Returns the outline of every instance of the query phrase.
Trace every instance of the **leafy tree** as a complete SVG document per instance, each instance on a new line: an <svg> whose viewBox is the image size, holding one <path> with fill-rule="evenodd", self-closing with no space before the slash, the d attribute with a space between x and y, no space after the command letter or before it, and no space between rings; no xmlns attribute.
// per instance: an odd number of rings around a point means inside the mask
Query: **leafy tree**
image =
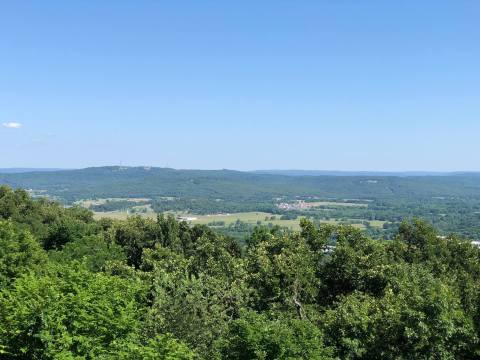
<svg viewBox="0 0 480 360"><path fill-rule="evenodd" d="M144 219L139 216L129 217L126 221L116 223L109 229L109 237L123 248L129 265L135 266L137 268L141 265L142 259L142 254L144 249L153 247L155 243L163 241L163 233L156 222L148 219Z"/></svg>
<svg viewBox="0 0 480 360"><path fill-rule="evenodd" d="M334 232L336 239L336 246L335 250L329 259L321 265L320 272L321 284L319 298L321 304L330 304L342 296L350 293L354 291L361 291L369 293L373 295L381 295L388 281L386 273L391 264L390 257L383 243L368 238L358 230L347 227L340 227Z"/></svg>
<svg viewBox="0 0 480 360"><path fill-rule="evenodd" d="M271 305L286 306L296 310L301 318L305 315L303 306L305 302L310 303L315 299L318 289L318 281L315 275L315 265L313 255L305 241L297 234L290 235L278 233L276 229L269 233L263 233L255 241L250 241L246 259L247 263L248 279L250 286L255 289L257 310L265 310Z"/></svg>
<svg viewBox="0 0 480 360"><path fill-rule="evenodd" d="M0 291L17 277L30 271L39 271L47 262L47 255L38 243L28 231L20 230L16 229L14 225L11 221L0 221Z"/></svg>
<svg viewBox="0 0 480 360"><path fill-rule="evenodd" d="M145 295L143 286L139 283L99 273L94 274L81 267L65 268L52 267L47 275L39 276L28 274L18 278L11 290L2 293L0 299L0 336L3 341L3 352L11 358L117 358L116 354L131 351L139 354L151 352L158 348L176 346L173 342L162 337L142 340L141 329L141 319L144 311L141 300ZM179 346L179 351L188 354L185 347Z"/></svg>
<svg viewBox="0 0 480 360"><path fill-rule="evenodd" d="M153 285L152 289L153 299L152 307L147 320L151 334L170 333L194 347L201 354L206 358L215 358L217 354L214 345L215 341L226 331L227 323L233 319L246 304L249 290L242 279L241 267L234 269L238 272L228 280L224 277L212 276L203 272L192 274L190 270L190 261L180 254L176 254L171 250L158 246L154 249L145 252L145 267L151 271Z"/></svg>
<svg viewBox="0 0 480 360"><path fill-rule="evenodd" d="M230 323L228 331L221 345L223 359L239 360L260 359L258 360L289 359L332 359L330 350L323 345L323 336L319 329L313 324L307 320L283 318L277 319L270 319L264 314L259 314L251 311L245 313L238 319Z"/></svg>
<svg viewBox="0 0 480 360"><path fill-rule="evenodd" d="M371 226L364 231L348 226L333 226L302 219L300 232L296 232L271 225L258 227L238 221L229 228L239 236L252 231L243 248L234 240L205 226L192 226L173 217L159 215L156 220L133 217L124 220L94 220L90 211L74 207L66 208L45 199L34 200L24 191L0 186L0 358L6 359L364 359L477 359L480 355L480 249L456 235L440 236L434 227L418 219L403 222L394 235L395 227L388 227L393 241L373 240ZM352 214L366 209L332 209Z"/></svg>
<svg viewBox="0 0 480 360"><path fill-rule="evenodd" d="M51 251L49 255L51 259L63 264L76 261L82 261L83 263L90 271L97 272L103 269L108 262L122 262L126 260L123 250L118 244L107 241L104 236L98 235L89 235L68 243L59 251Z"/></svg>
<svg viewBox="0 0 480 360"><path fill-rule="evenodd" d="M347 296L334 308L327 310L322 319L324 331L327 336L326 343L335 349L337 356L343 359L437 359L449 359L468 358L473 355L478 341L474 331L472 322L462 310L460 300L451 287L440 279L436 279L427 271L420 267L408 265L399 265L395 270L396 276L392 276L392 281L381 298L376 298L360 292L355 292Z"/></svg>

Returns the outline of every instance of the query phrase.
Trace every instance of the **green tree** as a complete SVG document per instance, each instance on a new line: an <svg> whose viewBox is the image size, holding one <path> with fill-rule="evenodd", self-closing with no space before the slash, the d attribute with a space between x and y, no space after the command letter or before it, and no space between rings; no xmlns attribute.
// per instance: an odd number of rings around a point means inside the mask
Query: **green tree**
<svg viewBox="0 0 480 360"><path fill-rule="evenodd" d="M97 272L103 269L108 262L122 262L127 260L122 248L117 244L106 240L103 235L89 235L68 243L59 251L51 251L49 254L50 259L54 260L59 263L67 263L77 261L82 261L85 266L92 272Z"/></svg>
<svg viewBox="0 0 480 360"><path fill-rule="evenodd" d="M463 311L460 300L451 287L442 279L434 278L427 270L415 265L399 265L390 274L391 281L381 298L359 292L355 292L343 298L336 307L326 311L321 321L326 337L326 343L334 348L337 356L343 359L448 359L473 358L478 341L472 322Z"/></svg>
<svg viewBox="0 0 480 360"><path fill-rule="evenodd" d="M391 265L390 257L385 248L384 243L374 240L368 238L358 230L347 226L342 226L335 230L334 236L336 237L336 246L335 250L328 260L323 263L319 271L321 280L321 284L319 298L320 303L326 305L331 304L340 297L348 294L354 291L361 291L369 293L373 295L381 295L388 281L386 272Z"/></svg>
<svg viewBox="0 0 480 360"><path fill-rule="evenodd" d="M242 314L240 318L234 321L229 324L228 332L222 342L221 349L223 359L236 360L279 360L302 359L309 360L332 359L330 350L323 345L323 336L320 330L308 320L292 319L286 318L274 319L270 319L264 314L259 314L251 311Z"/></svg>
<svg viewBox="0 0 480 360"><path fill-rule="evenodd" d="M275 229L270 232L262 233L258 238L250 240L246 258L247 264L248 280L251 287L255 289L257 309L264 310L272 305L296 309L300 317L304 316L304 303L313 303L318 290L318 282L315 272L315 259L304 239L298 234L281 234Z"/></svg>
<svg viewBox="0 0 480 360"><path fill-rule="evenodd" d="M157 245L156 249L145 251L145 266L151 272L153 303L147 321L150 334L158 334L169 333L193 347L206 359L218 358L218 354L214 345L217 340L222 337L229 322L247 305L249 290L246 286L242 266L238 262L232 270L236 272L229 278L222 276L215 276L202 272L193 274L190 269L191 260L169 249Z"/></svg>
<svg viewBox="0 0 480 360"><path fill-rule="evenodd" d="M12 359L63 358L129 358L119 354L138 353L137 358L146 353L152 354L163 346L174 346L176 341L164 341L168 338L142 338L141 321L146 310L142 305L145 294L145 288L141 283L100 273L94 274L81 267L59 267L55 266L50 268L48 274L41 276L30 274L24 275L16 280L11 290L2 292L0 298L0 339L2 339L2 350L6 357ZM183 358L191 358L185 347L179 345L179 351L186 354Z"/></svg>
<svg viewBox="0 0 480 360"><path fill-rule="evenodd" d="M47 256L45 252L28 231L16 229L14 225L11 221L4 221L0 220L0 292L4 286L9 284L17 277L30 271L39 271L47 263Z"/></svg>

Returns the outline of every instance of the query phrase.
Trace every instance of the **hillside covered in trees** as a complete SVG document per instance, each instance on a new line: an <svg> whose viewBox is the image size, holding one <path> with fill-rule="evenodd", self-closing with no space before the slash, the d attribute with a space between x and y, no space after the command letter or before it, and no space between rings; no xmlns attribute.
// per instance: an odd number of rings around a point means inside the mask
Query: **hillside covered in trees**
<svg viewBox="0 0 480 360"><path fill-rule="evenodd" d="M140 198L172 197L206 199L217 199L248 202L261 200L270 202L277 197L302 196L313 196L343 199L404 199L408 198L425 199L440 197L465 198L469 197L480 198L480 173L454 173L441 176L381 176L373 174L353 176L319 175L292 176L274 173L269 174L228 170L179 170L167 168L109 166L74 170L40 171L4 174L0 173L0 183L14 187L42 190L68 203L85 198L131 197Z"/></svg>
<svg viewBox="0 0 480 360"><path fill-rule="evenodd" d="M264 212L289 218L306 217L319 222L333 220L340 223L358 223L376 221L384 224L379 228L368 228L369 235L389 239L394 237L402 220L406 218L418 217L428 220L443 236L453 232L474 240L480 240L480 173L458 173L433 175L410 173L389 174L353 173L348 176L326 175L316 172L277 172L265 173L224 170L178 170L166 168L110 166L75 170L46 171L0 174L0 183L15 188L27 188L35 196L46 196L68 205L87 199L118 199L95 205L90 209L102 212L128 209L140 203L125 202L130 198L140 199L155 212L180 212L194 214L207 214L253 212ZM366 206L349 207L329 206L310 208L308 212L280 209L278 204L300 201L356 201Z"/></svg>
<svg viewBox="0 0 480 360"><path fill-rule="evenodd" d="M293 232L278 228L257 227L243 246L205 226L190 226L171 217L159 215L156 220L132 217L124 221L107 219L95 220L89 210L76 207L66 208L46 199L32 199L26 191L2 186L0 190L0 354L2 359L477 359L480 355L480 250L457 236L439 237L435 229L423 221L413 219L402 222L393 240L371 239L359 230L347 226L315 225L307 220L301 220L301 231Z"/></svg>

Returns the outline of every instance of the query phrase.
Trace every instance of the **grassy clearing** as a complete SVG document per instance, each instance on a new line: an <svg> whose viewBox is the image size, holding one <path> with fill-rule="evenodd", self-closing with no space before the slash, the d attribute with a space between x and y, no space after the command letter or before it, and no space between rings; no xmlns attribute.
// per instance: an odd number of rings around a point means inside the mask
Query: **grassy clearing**
<svg viewBox="0 0 480 360"><path fill-rule="evenodd" d="M263 225L270 223L281 226L288 227L294 229L299 229L299 220L280 220L278 215L276 216L272 214L263 212L247 212L243 213L226 214L206 215L199 216L193 215L189 215L189 217L194 217L197 219L189 221L194 224L210 224L208 223L223 221L226 227L227 226L234 223L238 220L250 224L255 225L259 222ZM273 216L276 219L272 219Z"/></svg>
<svg viewBox="0 0 480 360"><path fill-rule="evenodd" d="M191 214L179 216L187 216L193 219L188 222L195 224L210 224L210 223L223 221L226 227L227 226L234 223L238 220L250 224L255 225L260 222L260 224L265 225L270 223L295 230L300 230L299 222L299 218L294 220L281 220L279 215L275 215L270 213L260 212L246 212L244 213L225 214L207 215L193 215ZM341 221L333 220L324 220L320 222L335 225L339 225ZM360 220L357 224L351 225L358 228L364 228Z"/></svg>
<svg viewBox="0 0 480 360"><path fill-rule="evenodd" d="M92 206L105 204L110 201L127 201L133 203L131 204L142 202L146 202L151 200L152 199L144 198L102 198L98 199L86 199L77 201L73 204L87 208L89 208Z"/></svg>
<svg viewBox="0 0 480 360"><path fill-rule="evenodd" d="M369 220L370 226L379 228L383 228L383 226L386 222L387 221L375 220L371 220L370 222Z"/></svg>
<svg viewBox="0 0 480 360"><path fill-rule="evenodd" d="M183 218L188 222L192 224L200 224L207 225L216 222L223 222L227 226L233 224L238 220L248 224L255 225L259 223L263 225L271 224L289 228L295 230L300 230L299 219L291 220L281 220L279 215L263 212L250 212L226 214L203 215L199 215L177 212L172 214L179 218ZM154 213L148 205L143 206L138 206L138 208L147 207L147 213L137 213L133 214L125 211L101 212L95 212L94 215L95 219L106 218L110 218L118 220L125 220L129 216L138 215L147 218L156 218L156 213ZM321 223L336 225L342 224L340 220L331 219L329 220L322 220ZM362 219L354 219L355 223L351 225L357 228L363 229L366 227L361 223ZM370 221L370 226L381 228L385 222L376 220L374 221Z"/></svg>
<svg viewBox="0 0 480 360"><path fill-rule="evenodd" d="M152 211L148 211L145 213L133 213L125 211L113 211L109 212L93 212L94 214L94 219L109 218L117 220L125 220L130 216L134 216L138 215L142 217L147 218L155 219L157 215L157 214Z"/></svg>
<svg viewBox="0 0 480 360"><path fill-rule="evenodd" d="M309 202L305 203L312 207L329 206L335 206L354 207L368 207L368 204L362 203L344 202L324 201L319 201L317 202Z"/></svg>

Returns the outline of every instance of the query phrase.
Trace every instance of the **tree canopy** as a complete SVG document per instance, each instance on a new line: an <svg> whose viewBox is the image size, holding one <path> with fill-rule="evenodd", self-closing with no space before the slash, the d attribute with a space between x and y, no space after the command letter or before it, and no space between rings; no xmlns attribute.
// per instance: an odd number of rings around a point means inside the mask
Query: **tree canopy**
<svg viewBox="0 0 480 360"><path fill-rule="evenodd" d="M280 228L257 227L241 246L233 239L204 226L191 226L170 216L159 215L155 220L132 216L126 220L94 220L90 211L78 208L65 208L51 201L31 199L25 191L0 187L0 358L5 359L360 359L477 359L480 355L480 251L467 240L455 236L443 237L429 224L419 219L404 220L392 240L373 239L360 230L347 226L317 225L306 219L301 220L301 231L295 232Z"/></svg>

